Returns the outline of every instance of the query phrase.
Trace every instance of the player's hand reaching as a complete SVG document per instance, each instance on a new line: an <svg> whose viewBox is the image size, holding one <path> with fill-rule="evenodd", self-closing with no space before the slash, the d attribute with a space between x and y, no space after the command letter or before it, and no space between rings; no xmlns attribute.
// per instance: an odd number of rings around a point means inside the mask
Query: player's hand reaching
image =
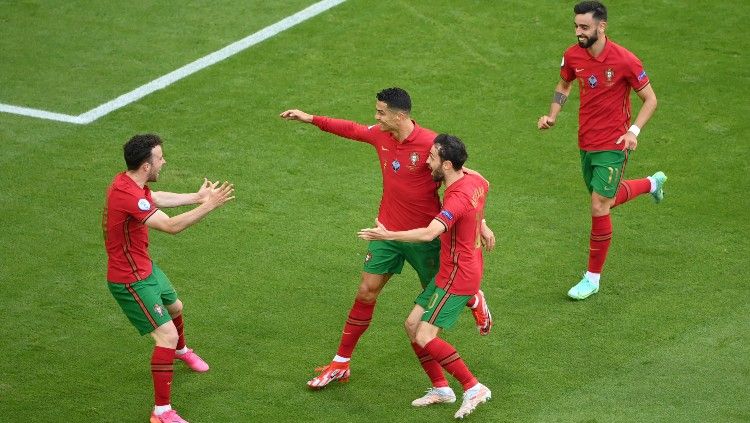
<svg viewBox="0 0 750 423"><path fill-rule="evenodd" d="M616 144L618 145L623 144L623 150L627 150L632 151L636 149L638 143L636 135L629 131L624 134L617 139Z"/></svg>
<svg viewBox="0 0 750 423"><path fill-rule="evenodd" d="M208 203L211 207L211 209L215 209L221 207L227 202L235 198L234 195L234 185L226 181L219 186L220 180L211 184L209 180L205 182L208 184L207 191L207 197L204 203Z"/></svg>
<svg viewBox="0 0 750 423"><path fill-rule="evenodd" d="M549 129L550 128L555 125L556 120L547 115L543 115L545 116L540 117L537 124L539 130Z"/></svg>
<svg viewBox="0 0 750 423"><path fill-rule="evenodd" d="M371 241L372 240L383 240L387 238L390 232L376 219L376 227L371 228L361 229L357 234L360 239Z"/></svg>
<svg viewBox="0 0 750 423"><path fill-rule="evenodd" d="M211 187L211 182L206 178L204 178L204 181L197 192L196 191L197 197L198 199L196 203L201 204L205 202L208 197Z"/></svg>
<svg viewBox="0 0 750 423"><path fill-rule="evenodd" d="M493 231L489 228L484 220L482 220L480 230L481 242L487 252L491 251L495 246L496 241L495 236Z"/></svg>
<svg viewBox="0 0 750 423"><path fill-rule="evenodd" d="M307 123L312 123L313 115L304 112L300 110L295 109L291 109L280 113L280 117L287 120L295 120Z"/></svg>

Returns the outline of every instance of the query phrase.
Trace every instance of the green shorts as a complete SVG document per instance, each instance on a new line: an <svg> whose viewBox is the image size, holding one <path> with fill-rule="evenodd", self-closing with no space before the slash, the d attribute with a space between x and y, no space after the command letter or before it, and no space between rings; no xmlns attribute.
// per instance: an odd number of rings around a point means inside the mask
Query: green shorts
<svg viewBox="0 0 750 423"><path fill-rule="evenodd" d="M368 250L364 264L364 271L373 274L400 274L405 260L413 267L417 273L423 288L432 280L437 273L439 268L440 246L439 238L426 243L410 243L398 241L369 241Z"/></svg>
<svg viewBox="0 0 750 423"><path fill-rule="evenodd" d="M166 307L176 302L178 297L168 278L157 265L153 264L152 274L144 280L129 284L108 282L108 288L130 321L142 335L149 333L163 324L169 322L171 318Z"/></svg>
<svg viewBox="0 0 750 423"><path fill-rule="evenodd" d="M467 303L472 296L468 295L457 295L449 293L442 289L437 287L433 278L420 295L416 298L415 303L425 309L424 313L421 320L429 323L443 329L450 329L458 320Z"/></svg>
<svg viewBox="0 0 750 423"><path fill-rule="evenodd" d="M584 181L589 192L595 192L605 197L610 198L615 197L623 172L624 172L628 154L624 151L617 150L597 151L588 151L580 150L582 172Z"/></svg>

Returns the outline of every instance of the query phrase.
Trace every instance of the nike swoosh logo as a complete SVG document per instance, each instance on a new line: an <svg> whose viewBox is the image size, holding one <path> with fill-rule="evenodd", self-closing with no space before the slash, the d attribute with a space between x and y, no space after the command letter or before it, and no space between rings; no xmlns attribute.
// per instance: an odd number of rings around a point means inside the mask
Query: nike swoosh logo
<svg viewBox="0 0 750 423"><path fill-rule="evenodd" d="M576 68L575 71L577 73L583 72L586 69L582 68Z"/></svg>
<svg viewBox="0 0 750 423"><path fill-rule="evenodd" d="M381 146L381 150L385 151L389 151L389 149L383 146Z"/></svg>

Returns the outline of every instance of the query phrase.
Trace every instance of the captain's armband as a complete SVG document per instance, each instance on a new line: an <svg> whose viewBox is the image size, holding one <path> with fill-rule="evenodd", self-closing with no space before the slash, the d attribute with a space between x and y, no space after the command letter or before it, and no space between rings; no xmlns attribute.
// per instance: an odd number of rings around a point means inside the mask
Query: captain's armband
<svg viewBox="0 0 750 423"><path fill-rule="evenodd" d="M555 91L553 97L553 103L558 103L561 107L567 100L567 96L562 93L558 91Z"/></svg>

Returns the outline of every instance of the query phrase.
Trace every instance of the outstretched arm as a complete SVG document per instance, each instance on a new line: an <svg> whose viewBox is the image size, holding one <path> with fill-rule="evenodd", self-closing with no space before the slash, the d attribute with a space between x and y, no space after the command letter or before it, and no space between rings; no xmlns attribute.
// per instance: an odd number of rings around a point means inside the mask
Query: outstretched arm
<svg viewBox="0 0 750 423"><path fill-rule="evenodd" d="M553 96L553 100L550 106L549 113L539 118L538 123L538 129L542 130L551 128L555 124L557 116L561 110L564 103L566 102L572 88L572 83L561 78L556 87Z"/></svg>
<svg viewBox="0 0 750 423"><path fill-rule="evenodd" d="M206 199L212 183L205 178L204 181L198 191L194 193L175 193L162 191L152 192L152 199L158 208L166 208L203 203Z"/></svg>
<svg viewBox="0 0 750 423"><path fill-rule="evenodd" d="M210 212L222 206L228 201L233 199L234 188L232 184L225 182L217 188L218 182L208 185L206 195L206 199L197 207L184 213L171 217L159 210L146 220L145 223L149 227L166 233L175 234L198 222Z"/></svg>
<svg viewBox="0 0 750 423"><path fill-rule="evenodd" d="M428 227L404 231L389 231L378 221L376 221L376 227L372 228L363 229L358 232L358 237L365 240L392 240L408 242L429 242L436 238L446 230L445 226L439 220L433 220Z"/></svg>
<svg viewBox="0 0 750 423"><path fill-rule="evenodd" d="M312 123L313 119L313 115L304 112L300 110L295 109L291 109L280 113L280 117L287 120L294 120L303 122L308 123Z"/></svg>

